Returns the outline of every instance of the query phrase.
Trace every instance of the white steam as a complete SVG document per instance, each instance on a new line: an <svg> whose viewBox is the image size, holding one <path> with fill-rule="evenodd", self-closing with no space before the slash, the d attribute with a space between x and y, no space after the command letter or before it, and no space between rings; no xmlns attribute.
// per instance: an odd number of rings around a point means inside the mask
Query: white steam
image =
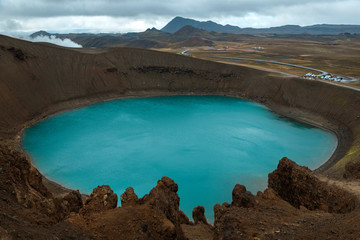
<svg viewBox="0 0 360 240"><path fill-rule="evenodd" d="M37 42L46 42L61 46L75 48L82 48L82 45L78 44L74 42L70 39L69 38L61 39L53 35L49 36L48 36L41 35L34 38L32 38L29 36L28 36L21 38L28 41Z"/></svg>

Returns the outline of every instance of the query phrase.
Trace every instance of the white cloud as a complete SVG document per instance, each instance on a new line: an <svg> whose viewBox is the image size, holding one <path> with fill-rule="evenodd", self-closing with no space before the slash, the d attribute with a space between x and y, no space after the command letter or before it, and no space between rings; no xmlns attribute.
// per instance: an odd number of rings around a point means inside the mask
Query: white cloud
<svg viewBox="0 0 360 240"><path fill-rule="evenodd" d="M69 32L73 31L92 32L116 32L143 31L151 27L161 28L175 16L179 16L191 18L198 20L212 20L216 22L244 27L264 27L277 26L289 24L308 25L325 23L344 24L360 24L360 19L357 12L360 8L360 0L354 0L276 0L194 0L135 0L35 0L31 1L25 0L0 0L0 32L19 31L33 32L42 29L54 32Z"/></svg>
<svg viewBox="0 0 360 240"><path fill-rule="evenodd" d="M21 25L21 28L11 29L12 34L17 31L24 32L35 32L42 29L52 33L86 32L94 32L92 33L107 32L121 33L132 32L138 32L143 31L149 28L155 27L159 29L163 27L172 18L167 18L155 17L150 19L144 16L141 16L137 18L131 19L123 17L97 16L64 16L62 17L40 18L33 18L25 21L21 20L16 21ZM9 32L10 28L2 28L3 25L0 22L0 32Z"/></svg>
<svg viewBox="0 0 360 240"><path fill-rule="evenodd" d="M34 42L46 42L61 46L75 48L81 48L83 47L79 44L78 44L67 38L63 39L57 38L56 36L50 35L52 36L38 36L35 38L31 38L30 36L26 36L20 37L21 39Z"/></svg>

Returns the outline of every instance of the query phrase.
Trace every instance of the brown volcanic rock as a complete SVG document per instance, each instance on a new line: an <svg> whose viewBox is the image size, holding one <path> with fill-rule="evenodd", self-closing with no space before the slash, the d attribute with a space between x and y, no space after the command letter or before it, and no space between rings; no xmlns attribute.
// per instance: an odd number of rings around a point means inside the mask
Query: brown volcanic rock
<svg viewBox="0 0 360 240"><path fill-rule="evenodd" d="M205 216L205 208L202 206L198 206L194 208L192 212L192 216L195 224L202 223L207 224L207 220Z"/></svg>
<svg viewBox="0 0 360 240"><path fill-rule="evenodd" d="M5 183L0 185L0 238L5 239L91 239L91 235L62 220L72 211L77 211L70 199L73 199L72 194L64 197L68 202L66 209L63 205L63 199L55 199L42 183L42 177L36 168L32 167L29 160L26 155L8 146L7 143L2 142L0 145L0 183Z"/></svg>
<svg viewBox="0 0 360 240"><path fill-rule="evenodd" d="M296 213L299 211L281 199L267 200L260 197L256 197L259 202L257 208L245 208L232 206L231 204L225 203L221 205L217 203L214 207L215 218L214 225L214 239L217 240L231 239L238 240L249 239L253 240L256 236L262 239L267 239L264 234L274 232L274 229L278 230L284 222L295 220L301 215Z"/></svg>
<svg viewBox="0 0 360 240"><path fill-rule="evenodd" d="M101 238L108 239L175 239L181 240L186 239L182 231L180 224L186 221L187 216L179 210L179 198L177 194L178 186L173 180L164 176L150 192L151 193L138 200L133 188L128 187L121 197L123 207L115 208L116 204L111 207L114 209L104 208L104 197L110 191L112 197L114 195L108 186L97 187L90 196L81 210L79 215L72 215L68 221L78 225L80 228L93 233Z"/></svg>
<svg viewBox="0 0 360 240"><path fill-rule="evenodd" d="M82 198L80 193L78 189L77 191L72 191L70 192L61 199L61 205L64 210L65 215L69 215L72 212L78 213L83 206Z"/></svg>
<svg viewBox="0 0 360 240"><path fill-rule="evenodd" d="M184 224L191 225L192 223L186 215L182 210L179 210L179 214L180 224Z"/></svg>
<svg viewBox="0 0 360 240"><path fill-rule="evenodd" d="M88 216L77 215L73 215L68 221L82 229L95 235L97 239L142 239L165 240L181 240L185 239L183 234L179 234L179 231L174 223L167 219L164 214L152 208L148 205L142 205L130 206L124 207L120 207L102 212L93 214Z"/></svg>
<svg viewBox="0 0 360 240"><path fill-rule="evenodd" d="M360 210L356 208L357 200L353 195L343 190L319 180L313 172L307 168L299 166L287 158L283 158L279 163L278 167L273 173L269 174L269 188L262 193L260 192L251 198L255 204L255 208L238 207L244 198L246 191L245 187L238 185L234 188L233 195L233 203L216 204L214 207L215 218L214 225L214 239L253 239L257 237L261 239L341 239L341 235L351 239L359 234L356 229L360 224L353 222ZM309 211L308 209L315 210L319 209L325 211ZM330 214L329 212L347 214ZM344 228L348 231L340 230Z"/></svg>
<svg viewBox="0 0 360 240"><path fill-rule="evenodd" d="M4 199L12 203L15 202L33 213L29 214L24 214L24 217L31 221L42 222L56 222L60 220L64 217L64 214L58 200L53 198L52 194L48 191L42 183L42 176L37 169L32 166L31 165L29 160L25 154L4 144L0 144L0 166L1 170L0 177L1 182L6 183L0 185L0 190Z"/></svg>
<svg viewBox="0 0 360 240"><path fill-rule="evenodd" d="M357 200L355 196L335 186L331 186L319 180L311 170L305 167L298 166L296 163L286 158L280 159L280 161L276 170L269 175L268 185L282 198L298 208L302 205L310 210L322 210L327 212L340 213L346 213L354 210L357 204Z"/></svg>
<svg viewBox="0 0 360 240"><path fill-rule="evenodd" d="M238 207L251 208L255 207L256 203L256 201L254 196L251 192L247 191L245 186L244 185L236 184L236 185L233 190L232 195L232 205Z"/></svg>
<svg viewBox="0 0 360 240"><path fill-rule="evenodd" d="M168 177L164 176L157 182L157 186L150 191L149 195L146 195L138 201L141 202L139 203L149 205L153 209L160 212L165 215L166 218L171 221L175 228L177 239L181 239L185 238L180 225L184 218L181 213L179 209L180 198L177 193L178 189L178 185L174 181Z"/></svg>
<svg viewBox="0 0 360 240"><path fill-rule="evenodd" d="M348 163L345 166L344 178L351 179L360 179L360 161L352 161Z"/></svg>
<svg viewBox="0 0 360 240"><path fill-rule="evenodd" d="M165 214L166 217L174 223L179 223L180 216L179 215L179 207L180 199L177 193L178 189L178 185L174 181L168 177L164 176L157 182L157 186L150 191L149 195L145 195L140 201L146 202L151 205L151 207Z"/></svg>
<svg viewBox="0 0 360 240"><path fill-rule="evenodd" d="M214 239L217 240L228 239L232 239L236 240L239 239L249 239L245 237L246 233L244 227L238 217L236 212L232 211L231 210L228 205L224 205L216 204L214 207L215 220L214 223Z"/></svg>
<svg viewBox="0 0 360 240"><path fill-rule="evenodd" d="M116 208L118 199L117 194L113 193L113 190L107 185L103 185L95 188L91 194L86 201L83 208L80 210L80 214L85 215L89 215L96 212L100 212Z"/></svg>
<svg viewBox="0 0 360 240"><path fill-rule="evenodd" d="M138 202L138 197L134 191L135 190L131 187L128 187L125 191L121 196L120 198L121 200L121 206L123 207L136 205Z"/></svg>

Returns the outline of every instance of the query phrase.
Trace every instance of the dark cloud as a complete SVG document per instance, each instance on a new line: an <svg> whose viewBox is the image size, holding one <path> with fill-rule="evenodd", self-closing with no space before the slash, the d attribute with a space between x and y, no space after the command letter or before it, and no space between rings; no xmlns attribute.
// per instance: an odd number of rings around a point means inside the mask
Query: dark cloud
<svg viewBox="0 0 360 240"><path fill-rule="evenodd" d="M201 0L197 1L189 0L170 0L166 1L162 0L102 0L35 0L31 1L25 0L10 0L12 1L1 0L1 15L23 18L24 17L45 17L68 16L101 16L126 17L144 15L169 16L190 16L203 18L217 16L223 16L227 15L242 16L249 12L256 12L261 13L266 12L270 9L274 9L278 7L288 7L312 3L315 1L307 0L296 1L280 0L224 0L220 1L216 0ZM326 3L335 2L338 0L318 0L317 3Z"/></svg>
<svg viewBox="0 0 360 240"><path fill-rule="evenodd" d="M3 27L6 31L16 31L20 29L22 29L22 24L15 20L9 19L4 22Z"/></svg>
<svg viewBox="0 0 360 240"><path fill-rule="evenodd" d="M319 0L315 1L309 0L210 0L100 0L0 0L0 32L4 31L21 29L31 31L36 28L67 31L73 29L93 29L93 31L115 31L119 32L144 30L148 27L155 27L160 28L174 17L179 16L202 20L212 20L224 24L230 24L245 27L265 27L289 24L308 25L322 23L360 24L360 19L357 12L360 7L360 0Z"/></svg>

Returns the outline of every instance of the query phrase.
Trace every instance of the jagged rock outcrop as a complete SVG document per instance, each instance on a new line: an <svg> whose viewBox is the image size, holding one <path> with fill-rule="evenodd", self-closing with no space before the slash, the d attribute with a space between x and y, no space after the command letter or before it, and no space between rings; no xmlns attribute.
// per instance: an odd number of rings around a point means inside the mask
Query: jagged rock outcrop
<svg viewBox="0 0 360 240"><path fill-rule="evenodd" d="M357 204L357 200L354 195L335 186L331 186L326 183L319 180L311 170L306 167L298 166L296 163L285 157L286 158L281 159L276 170L269 174L268 185L282 198L298 208L302 205L310 210L321 210L332 213L346 213L354 210Z"/></svg>
<svg viewBox="0 0 360 240"><path fill-rule="evenodd" d="M29 160L25 154L6 145L0 144L0 166L1 170L0 177L0 181L6 184L0 184L0 190L3 196L3 200L13 204L14 202L29 210L33 210L38 213L34 215L26 214L23 217L42 222L56 222L60 220L64 217L64 213L63 213L59 203L45 187L42 183L42 176L38 170L31 165Z"/></svg>
<svg viewBox="0 0 360 240"><path fill-rule="evenodd" d="M146 202L152 206L152 208L156 209L165 214L166 217L174 223L178 223L180 218L179 213L179 207L180 199L177 193L178 189L178 185L174 181L168 177L164 176L157 182L157 186L150 191L149 195L145 195L141 202Z"/></svg>
<svg viewBox="0 0 360 240"><path fill-rule="evenodd" d="M192 216L195 224L202 223L207 224L207 220L205 216L205 208L202 206L198 206L194 208L192 212Z"/></svg>
<svg viewBox="0 0 360 240"><path fill-rule="evenodd" d="M78 189L77 191L71 191L60 200L61 201L61 205L63 209L65 215L69 215L71 212L78 213L83 206L83 203L81 195Z"/></svg>
<svg viewBox="0 0 360 240"><path fill-rule="evenodd" d="M181 210L179 210L179 214L180 224L184 224L191 225L194 223L190 222L190 221L186 214Z"/></svg>
<svg viewBox="0 0 360 240"><path fill-rule="evenodd" d="M68 239L72 238L81 239L90 239L90 234L74 226L71 223L63 221L71 212L77 212L82 204L77 191L73 191L61 198L55 198L46 188L43 184L42 176L37 169L31 166L29 158L22 152L10 146L5 142L0 142L0 184L0 201L1 217L0 238L9 239Z"/></svg>
<svg viewBox="0 0 360 240"><path fill-rule="evenodd" d="M185 214L179 210L179 197L177 194L178 186L173 180L167 177L163 177L149 193L139 200L132 187L128 187L121 196L122 207L116 207L115 200L116 194L113 193L109 186L100 186L96 188L87 200L79 215L71 215L70 221L80 223L79 226L84 229L95 233L95 235L110 239L145 239L184 240L186 239L179 224L184 223L190 223ZM108 201L107 205L104 201ZM113 201L108 200L113 198Z"/></svg>
<svg viewBox="0 0 360 240"><path fill-rule="evenodd" d="M332 214L326 213L347 213L350 220L357 215L357 199L353 194L349 193L344 190L321 181L317 178L316 174L307 168L299 166L294 162L286 158L282 158L279 162L277 169L269 175L269 187L264 192L260 192L255 196L248 192L244 186L236 185L233 191L233 199L232 204L224 203L221 205L217 203L214 207L215 218L214 225L214 240L231 239L253 239L258 236L261 239L303 239L303 236L310 236L309 239L319 239L333 235L335 240L337 231L332 231L328 226L328 221L335 221L337 214ZM321 232L314 232L315 221L319 221L317 227L321 228ZM308 210L322 210L326 212L312 211ZM356 224L350 229L356 229ZM302 230L299 232L299 224ZM319 220L319 215L323 217Z"/></svg>
<svg viewBox="0 0 360 240"><path fill-rule="evenodd" d="M138 202L138 197L134 191L135 190L131 187L128 187L125 191L121 196L120 198L121 200L121 206L124 207L129 206L133 206L137 204Z"/></svg>
<svg viewBox="0 0 360 240"><path fill-rule="evenodd" d="M215 218L214 225L215 235L215 239L251 239L251 234L250 237L247 233L249 227L245 224L242 223L243 214L248 212L251 208L251 212L256 210L253 210L257 203L256 197L250 192L246 190L246 188L244 185L236 184L232 192L232 202L230 205L229 203L217 204L214 207L214 214Z"/></svg>
<svg viewBox="0 0 360 240"><path fill-rule="evenodd" d="M80 214L85 215L89 215L96 212L101 212L106 210L113 209L117 207L118 196L113 191L110 187L109 185L103 185L95 188L89 197L87 198L83 208L80 210Z"/></svg>
<svg viewBox="0 0 360 240"><path fill-rule="evenodd" d="M264 199L271 200L276 200L280 199L280 198L275 191L271 188L267 188L262 194L262 192L258 192L257 197L260 197Z"/></svg>
<svg viewBox="0 0 360 240"><path fill-rule="evenodd" d="M141 203L150 205L152 209L159 211L165 215L167 219L169 219L174 226L178 240L183 238L183 233L180 226L182 217L179 209L180 199L177 193L178 189L178 185L174 181L168 177L164 176L157 182L157 186L150 191L149 195L146 195L138 201Z"/></svg>
<svg viewBox="0 0 360 240"><path fill-rule="evenodd" d="M255 197L254 196L251 192L247 191L245 186L244 185L236 184L232 192L232 205L238 207L251 208L255 207L256 203Z"/></svg>

